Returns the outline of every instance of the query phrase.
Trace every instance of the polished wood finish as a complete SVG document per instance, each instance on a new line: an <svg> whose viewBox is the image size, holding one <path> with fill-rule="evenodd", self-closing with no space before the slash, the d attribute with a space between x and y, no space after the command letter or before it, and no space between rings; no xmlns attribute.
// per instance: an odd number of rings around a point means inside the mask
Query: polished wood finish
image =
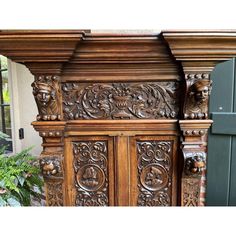
<svg viewBox="0 0 236 236"><path fill-rule="evenodd" d="M212 122L208 115L208 103L212 85L210 74L216 63L227 60L236 55L236 31L166 31L156 34L94 34L87 30L24 31L11 31L1 30L0 35L0 53L19 63L25 64L36 78L32 86L39 113L32 124L43 140L43 151L39 159L46 186L47 204L51 206L83 206L138 206L168 206L172 205L195 206L201 205L201 179L205 177L207 152L207 132Z"/></svg>

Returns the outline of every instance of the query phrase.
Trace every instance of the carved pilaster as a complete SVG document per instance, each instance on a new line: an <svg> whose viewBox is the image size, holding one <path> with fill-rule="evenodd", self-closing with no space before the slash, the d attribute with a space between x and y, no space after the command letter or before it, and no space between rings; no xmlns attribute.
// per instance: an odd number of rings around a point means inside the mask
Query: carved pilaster
<svg viewBox="0 0 236 236"><path fill-rule="evenodd" d="M196 73L192 73L188 74L185 74L186 86L186 96L184 104L184 109L183 111L184 115L184 119L208 119L208 107L209 97L211 92L211 88L212 82L209 78L209 74L205 73L200 74Z"/></svg>
<svg viewBox="0 0 236 236"><path fill-rule="evenodd" d="M183 134L182 146L181 144L184 161L181 184L181 206L199 206L200 204L201 182L201 178L205 177L206 169L206 150L207 146L206 137L208 129L213 121L211 120L179 120L181 130Z"/></svg>
<svg viewBox="0 0 236 236"><path fill-rule="evenodd" d="M43 151L39 159L40 166L42 174L43 175L45 184L46 200L48 206L61 206L65 205L64 178L64 160L63 149L64 143L63 145L64 128L65 122L48 122L42 121L44 122L34 122L32 123L34 127L39 133L39 134L43 139Z"/></svg>
<svg viewBox="0 0 236 236"><path fill-rule="evenodd" d="M39 113L37 116L37 120L49 121L62 120L62 102L60 84L60 77L56 75L38 75L40 76L35 76L35 80L32 84L33 90L33 94L35 98Z"/></svg>

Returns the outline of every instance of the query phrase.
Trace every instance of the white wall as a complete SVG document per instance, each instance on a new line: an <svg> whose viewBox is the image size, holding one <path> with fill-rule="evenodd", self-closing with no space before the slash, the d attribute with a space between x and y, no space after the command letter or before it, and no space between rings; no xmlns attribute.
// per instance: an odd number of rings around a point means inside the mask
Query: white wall
<svg viewBox="0 0 236 236"><path fill-rule="evenodd" d="M34 98L32 94L32 90L31 83L33 82L34 78L28 69L23 65L13 62L9 60L8 66L9 70L9 83L12 92L11 97L12 115L11 113L12 122L13 138L13 142L14 152L18 152L27 147L34 146L31 153L38 156L41 153L42 149L41 145L42 141L37 132L32 127L31 122L35 120L38 113L36 105ZM24 128L24 139L20 140L18 132L19 128Z"/></svg>

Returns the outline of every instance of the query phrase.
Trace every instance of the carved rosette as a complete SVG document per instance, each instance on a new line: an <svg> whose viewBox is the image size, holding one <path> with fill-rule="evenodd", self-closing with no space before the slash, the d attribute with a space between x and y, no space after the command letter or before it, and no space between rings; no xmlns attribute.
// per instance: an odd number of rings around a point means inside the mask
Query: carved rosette
<svg viewBox="0 0 236 236"><path fill-rule="evenodd" d="M209 78L209 74L203 74L205 73L201 74L186 74L185 76L187 87L187 93L184 108L184 118L187 119L208 119L208 104L212 86L212 82Z"/></svg>
<svg viewBox="0 0 236 236"><path fill-rule="evenodd" d="M80 141L78 142L73 142L74 163L75 179L76 195L75 206L108 206L108 162L107 141Z"/></svg>
<svg viewBox="0 0 236 236"><path fill-rule="evenodd" d="M46 191L47 205L50 206L63 206L63 177L62 156L57 156L53 155L47 156L49 155L41 155L39 162L42 174L45 180L46 186Z"/></svg>
<svg viewBox="0 0 236 236"><path fill-rule="evenodd" d="M31 86L33 87L33 94L35 98L39 113L37 116L37 120L39 121L43 120L44 121L49 121L62 120L62 107L61 96L60 81L59 83L60 77L58 76L46 75L35 76L35 81L33 82Z"/></svg>
<svg viewBox="0 0 236 236"><path fill-rule="evenodd" d="M173 146L172 142L168 141L138 141L137 144L138 171L138 187L139 191L138 198L138 206L171 206L171 192L172 180L171 176L172 170L172 152Z"/></svg>
<svg viewBox="0 0 236 236"><path fill-rule="evenodd" d="M62 87L63 95L63 104L64 116L66 120L81 119L153 119L166 118L173 119L178 117L179 113L179 86L178 82L155 82L149 83L146 82L142 83L101 83L93 84L67 83L63 83Z"/></svg>

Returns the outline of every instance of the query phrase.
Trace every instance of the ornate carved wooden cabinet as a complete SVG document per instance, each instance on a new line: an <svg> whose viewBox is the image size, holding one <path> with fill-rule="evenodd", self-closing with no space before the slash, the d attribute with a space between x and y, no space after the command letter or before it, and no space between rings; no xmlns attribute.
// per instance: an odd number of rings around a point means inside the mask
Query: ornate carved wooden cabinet
<svg viewBox="0 0 236 236"><path fill-rule="evenodd" d="M39 159L45 181L47 204L53 206L171 206L179 205L192 206L204 205L204 194L207 148L207 132L212 122L208 117L208 100L212 85L210 73L218 61L226 60L235 55L235 32L163 32L159 34L145 35L93 34L87 31L0 31L0 52L15 61L25 64L36 78L32 88L39 111L37 118L32 124L43 140L43 151Z"/></svg>

